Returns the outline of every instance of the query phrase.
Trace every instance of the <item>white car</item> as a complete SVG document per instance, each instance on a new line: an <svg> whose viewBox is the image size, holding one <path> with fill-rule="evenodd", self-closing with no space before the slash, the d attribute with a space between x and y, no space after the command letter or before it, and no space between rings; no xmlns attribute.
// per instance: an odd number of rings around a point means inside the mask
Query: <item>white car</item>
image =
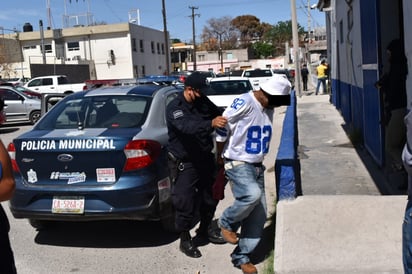
<svg viewBox="0 0 412 274"><path fill-rule="evenodd" d="M242 77L236 76L238 77L222 77L212 78L209 82L209 89L205 93L212 102L217 106L221 108L225 108L231 104L235 98L236 98L241 94L251 91L253 89L252 84L248 78Z"/></svg>
<svg viewBox="0 0 412 274"><path fill-rule="evenodd" d="M270 79L274 74L272 70L273 69L268 68L266 69L248 69L243 72L242 76L245 77L249 78L253 86L254 90L259 90L260 86L260 82L261 83Z"/></svg>

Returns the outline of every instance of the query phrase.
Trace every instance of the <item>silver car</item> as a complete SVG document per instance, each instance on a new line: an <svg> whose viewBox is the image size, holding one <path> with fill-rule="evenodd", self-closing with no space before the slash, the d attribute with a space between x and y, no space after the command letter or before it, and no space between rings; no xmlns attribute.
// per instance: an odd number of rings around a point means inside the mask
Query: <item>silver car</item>
<svg viewBox="0 0 412 274"><path fill-rule="evenodd" d="M0 95L3 99L5 104L4 110L6 114L7 123L12 122L29 122L34 125L39 119L41 115L41 100L27 96L27 95L17 90L12 87L6 86L0 86Z"/></svg>

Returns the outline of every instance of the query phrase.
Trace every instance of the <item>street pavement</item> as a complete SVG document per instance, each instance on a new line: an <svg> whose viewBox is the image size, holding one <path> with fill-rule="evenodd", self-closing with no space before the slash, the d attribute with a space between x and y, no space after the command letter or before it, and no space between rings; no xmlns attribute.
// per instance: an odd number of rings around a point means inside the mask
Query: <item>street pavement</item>
<svg viewBox="0 0 412 274"><path fill-rule="evenodd" d="M399 189L400 184L399 177L386 173L375 164L363 147L355 147L351 142L345 130L345 123L339 112L330 101L330 95L315 95L313 91L297 96L297 115L299 142L298 151L301 167L302 195L292 200L283 200L277 203L276 214L275 253L274 266L275 273L283 274L294 273L315 273L319 274L350 273L403 273L402 264L401 230L404 210L407 200L404 190Z"/></svg>

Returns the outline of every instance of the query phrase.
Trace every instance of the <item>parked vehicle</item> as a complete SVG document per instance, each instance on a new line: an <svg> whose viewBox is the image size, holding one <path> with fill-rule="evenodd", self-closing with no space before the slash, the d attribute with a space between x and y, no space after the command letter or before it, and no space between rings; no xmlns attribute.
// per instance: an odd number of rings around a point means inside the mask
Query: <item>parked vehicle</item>
<svg viewBox="0 0 412 274"><path fill-rule="evenodd" d="M294 71L293 69L293 73L292 75L292 71L287 69L272 69L273 73L278 74L282 74L286 76L293 86L294 82Z"/></svg>
<svg viewBox="0 0 412 274"><path fill-rule="evenodd" d="M74 93L63 98L45 114L32 129L16 138L8 146L12 161L16 183L15 193L10 202L10 210L15 218L28 218L33 227L41 228L53 221L81 221L122 219L159 220L166 230L174 230L174 213L171 197L171 183L168 170L166 145L168 140L165 112L167 104L183 90L172 86L149 84L137 86L111 86Z"/></svg>
<svg viewBox="0 0 412 274"><path fill-rule="evenodd" d="M29 122L34 125L39 119L41 115L41 101L37 98L33 98L28 96L12 87L6 86L0 86L0 96L4 101L4 109L6 116L7 122Z"/></svg>
<svg viewBox="0 0 412 274"><path fill-rule="evenodd" d="M44 93L60 93L69 94L75 92L84 90L86 84L82 83L71 84L68 79L65 75L53 75L49 76L45 76L33 78L23 86L37 92Z"/></svg>
<svg viewBox="0 0 412 274"><path fill-rule="evenodd" d="M179 81L182 83L184 83L186 79L193 71L174 71L170 73L170 76L177 76L179 77Z"/></svg>
<svg viewBox="0 0 412 274"><path fill-rule="evenodd" d="M258 90L260 86L259 84L262 82L269 80L273 75L272 69L268 68L269 69L248 69L243 71L242 77L247 77L252 83L254 89L257 90Z"/></svg>
<svg viewBox="0 0 412 274"><path fill-rule="evenodd" d="M3 98L0 97L0 125L4 124L7 120L6 115L4 109L5 104Z"/></svg>
<svg viewBox="0 0 412 274"><path fill-rule="evenodd" d="M42 98L42 94L38 92L36 92L22 86L16 86L13 88L21 92L22 92L30 97L35 98L41 99Z"/></svg>
<svg viewBox="0 0 412 274"><path fill-rule="evenodd" d="M232 76L234 77L221 77L213 78L209 83L210 88L205 91L205 95L207 95L210 100L218 107L225 108L231 104L232 104L233 100L243 93L253 90L252 84L248 78L244 77Z"/></svg>
<svg viewBox="0 0 412 274"><path fill-rule="evenodd" d="M23 86L29 79L30 78L22 77L17 77L15 78L1 78L0 80L11 84L14 86Z"/></svg>

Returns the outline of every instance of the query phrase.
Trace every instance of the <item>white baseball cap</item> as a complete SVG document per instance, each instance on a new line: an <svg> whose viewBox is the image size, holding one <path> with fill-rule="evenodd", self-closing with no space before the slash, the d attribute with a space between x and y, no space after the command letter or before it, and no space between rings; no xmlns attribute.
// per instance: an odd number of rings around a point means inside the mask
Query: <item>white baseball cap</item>
<svg viewBox="0 0 412 274"><path fill-rule="evenodd" d="M278 74L274 74L270 79L260 84L260 89L263 89L262 90L270 95L289 95L290 93L291 88L291 84L285 75Z"/></svg>

